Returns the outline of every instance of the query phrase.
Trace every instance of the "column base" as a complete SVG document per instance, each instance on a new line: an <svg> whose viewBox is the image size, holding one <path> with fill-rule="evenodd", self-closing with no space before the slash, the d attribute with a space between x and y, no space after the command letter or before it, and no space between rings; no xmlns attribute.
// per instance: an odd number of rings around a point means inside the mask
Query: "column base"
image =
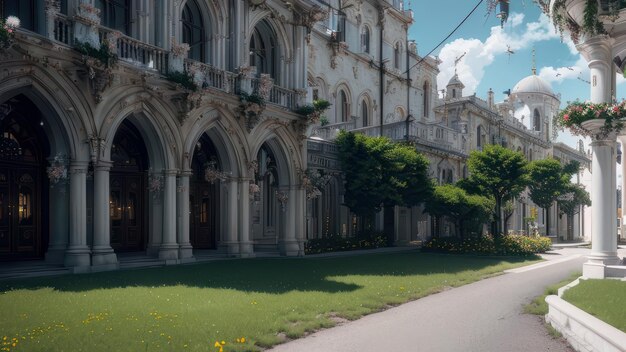
<svg viewBox="0 0 626 352"><path fill-rule="evenodd" d="M180 245L178 256L181 262L182 263L195 262L195 259L193 255L193 247L188 243Z"/></svg>
<svg viewBox="0 0 626 352"><path fill-rule="evenodd" d="M65 255L66 251L66 247L65 246L61 248L49 248L45 255L45 262L51 264L56 264L63 265L64 263Z"/></svg>
<svg viewBox="0 0 626 352"><path fill-rule="evenodd" d="M612 270L615 266L620 265L621 261L618 256L612 257L606 257L588 256L589 260L583 264L583 277L594 279L602 279L614 276L612 273L615 270Z"/></svg>
<svg viewBox="0 0 626 352"><path fill-rule="evenodd" d="M250 258L255 257L253 245L253 242L239 242L239 257L246 258Z"/></svg>
<svg viewBox="0 0 626 352"><path fill-rule="evenodd" d="M240 246L239 242L234 241L236 242L221 242L220 244L220 248L226 252L229 257L238 257L240 253Z"/></svg>
<svg viewBox="0 0 626 352"><path fill-rule="evenodd" d="M174 264L170 261L174 261L178 262L179 247L177 244L173 243L171 244L162 244L159 249L158 256L159 260L165 260L167 265Z"/></svg>
<svg viewBox="0 0 626 352"><path fill-rule="evenodd" d="M303 250L302 250L300 245L300 241L296 240L280 240L278 246L279 244L279 250L281 255L286 256L302 256L304 255Z"/></svg>
<svg viewBox="0 0 626 352"><path fill-rule="evenodd" d="M149 256L154 257L158 257L160 249L160 244L150 244L146 250L146 254Z"/></svg>
<svg viewBox="0 0 626 352"><path fill-rule="evenodd" d="M114 252L112 248L104 248L98 249L94 247L92 255L92 266L111 265L116 265L117 267L118 262L116 253Z"/></svg>
<svg viewBox="0 0 626 352"><path fill-rule="evenodd" d="M85 247L80 247L68 248L65 253L64 264L67 267L74 267L72 268L85 267L88 271L91 264L90 251L88 247L84 246Z"/></svg>

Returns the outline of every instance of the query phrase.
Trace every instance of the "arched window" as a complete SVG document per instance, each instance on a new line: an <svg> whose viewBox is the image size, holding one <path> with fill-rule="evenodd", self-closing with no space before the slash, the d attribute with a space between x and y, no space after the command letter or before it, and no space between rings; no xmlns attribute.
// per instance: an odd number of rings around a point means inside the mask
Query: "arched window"
<svg viewBox="0 0 626 352"><path fill-rule="evenodd" d="M118 30L128 35L130 34L130 22L131 0L96 0L95 4L97 8L101 10L100 15L101 19L101 23L103 26Z"/></svg>
<svg viewBox="0 0 626 352"><path fill-rule="evenodd" d="M396 69L400 69L401 55L401 43L399 42L397 42L394 48L394 68Z"/></svg>
<svg viewBox="0 0 626 352"><path fill-rule="evenodd" d="M431 95L429 82L425 81L423 85L423 114L424 118L429 116L429 111L430 95Z"/></svg>
<svg viewBox="0 0 626 352"><path fill-rule="evenodd" d="M349 105L346 93L342 90L340 90L338 96L339 94L339 103L337 107L336 114L336 121L339 122L346 122L348 121L349 111Z"/></svg>
<svg viewBox="0 0 626 352"><path fill-rule="evenodd" d="M361 33L361 48L362 52L370 54L370 31L368 27L367 26L363 26Z"/></svg>
<svg viewBox="0 0 626 352"><path fill-rule="evenodd" d="M363 127L367 127L369 124L369 108L367 103L364 99L361 106L361 115L362 119Z"/></svg>
<svg viewBox="0 0 626 352"><path fill-rule="evenodd" d="M250 39L250 66L255 66L258 74L264 73L269 75L276 80L278 71L276 67L277 61L277 50L274 32L272 28L266 20L263 20L256 25Z"/></svg>
<svg viewBox="0 0 626 352"><path fill-rule="evenodd" d="M188 55L188 57L198 61L205 62L205 40L203 20L198 5L195 0L188 0L183 9L181 21L182 21L182 43L188 43L190 48Z"/></svg>
<svg viewBox="0 0 626 352"><path fill-rule="evenodd" d="M541 131L541 118L538 109L535 109L533 115L533 129L536 131Z"/></svg>
<svg viewBox="0 0 626 352"><path fill-rule="evenodd" d="M476 135L477 147L480 148L482 147L482 126L479 125L477 128Z"/></svg>
<svg viewBox="0 0 626 352"><path fill-rule="evenodd" d="M456 89L453 89L452 92L452 98L456 98Z"/></svg>

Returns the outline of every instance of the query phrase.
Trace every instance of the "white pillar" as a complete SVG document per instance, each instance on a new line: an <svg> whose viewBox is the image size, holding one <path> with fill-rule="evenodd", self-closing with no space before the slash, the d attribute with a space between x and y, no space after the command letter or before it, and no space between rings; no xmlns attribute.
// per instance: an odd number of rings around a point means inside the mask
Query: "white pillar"
<svg viewBox="0 0 626 352"><path fill-rule="evenodd" d="M116 254L110 245L110 209L109 204L110 192L109 173L113 163L109 161L98 161L94 173L94 235L92 253L92 264L95 270L113 270L118 268L118 263Z"/></svg>
<svg viewBox="0 0 626 352"><path fill-rule="evenodd" d="M617 264L619 260L617 256L616 230L616 190L615 177L616 146L615 135L602 140L595 140L591 143L592 149L592 186L591 190L592 216L593 221L591 225L592 239L592 253L588 256L589 260L583 266L583 276L591 278L605 278L605 265ZM597 124L601 125L605 122L601 119Z"/></svg>
<svg viewBox="0 0 626 352"><path fill-rule="evenodd" d="M186 171L182 172L178 179L179 183L177 191L178 217L178 242L180 246L179 249L179 258L184 262L190 262L195 261L193 254L193 248L190 242L190 219L189 196L189 180L191 173L190 169Z"/></svg>
<svg viewBox="0 0 626 352"><path fill-rule="evenodd" d="M299 257L304 255L304 243L306 240L306 193L303 187L296 190L296 207L295 230L295 235L299 250L298 253Z"/></svg>
<svg viewBox="0 0 626 352"><path fill-rule="evenodd" d="M162 221L163 227L162 242L159 251L159 259L165 260L167 264L174 264L178 263L178 254L179 246L176 240L176 170L164 170L163 213L163 217Z"/></svg>
<svg viewBox="0 0 626 352"><path fill-rule="evenodd" d="M238 202L240 211L239 212L239 224L238 228L239 236L239 244L240 256L245 257L250 257L254 256L253 242L250 239L250 228L251 224L250 217L249 183L249 181L244 179L243 181L239 183L239 195Z"/></svg>
<svg viewBox="0 0 626 352"><path fill-rule="evenodd" d="M49 199L50 197L49 208L50 230L50 238L48 248L45 257L45 261L49 263L59 264L63 264L65 253L68 243L68 234L69 230L68 226L69 208L68 195L69 195L67 182L63 181L58 183L50 188Z"/></svg>
<svg viewBox="0 0 626 352"><path fill-rule="evenodd" d="M618 137L621 143L622 147L622 158L621 162L622 172L622 179L621 206L622 211L621 224L621 234L622 238L626 238L626 219L625 215L626 201L626 145L626 134Z"/></svg>
<svg viewBox="0 0 626 352"><path fill-rule="evenodd" d="M287 202L280 215L281 219L281 224L285 224L281 231L282 236L279 242L279 248L281 255L288 256L297 256L300 254L300 250L298 242L296 238L296 226L297 206L298 200L296 188L292 188L284 191L288 196Z"/></svg>
<svg viewBox="0 0 626 352"><path fill-rule="evenodd" d="M579 50L583 53L588 62L588 66L590 69L590 86L591 91L590 98L592 103L612 102L612 89L613 82L612 77L614 74L612 70L612 64L611 48L608 37L601 35L586 40L586 41L578 46Z"/></svg>
<svg viewBox="0 0 626 352"><path fill-rule="evenodd" d="M229 256L239 256L240 250L238 238L239 232L239 224L238 213L239 207L238 202L239 184L236 179L229 179L227 187L227 211L225 215L227 220L226 231L226 235L224 239L224 243L227 248L227 252Z"/></svg>
<svg viewBox="0 0 626 352"><path fill-rule="evenodd" d="M70 168L70 220L69 243L66 253L64 262L66 267L73 267L75 272L82 272L89 271L90 261L90 251L87 245L86 234L86 176L88 165L88 161L72 161Z"/></svg>

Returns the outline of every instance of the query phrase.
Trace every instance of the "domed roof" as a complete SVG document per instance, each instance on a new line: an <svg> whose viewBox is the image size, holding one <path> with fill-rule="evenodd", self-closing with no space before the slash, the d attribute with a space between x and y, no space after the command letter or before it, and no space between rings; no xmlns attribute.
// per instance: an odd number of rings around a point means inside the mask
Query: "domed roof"
<svg viewBox="0 0 626 352"><path fill-rule="evenodd" d="M453 85L455 85L464 86L462 82L460 80L457 74L455 72L455 74L450 80L448 83L448 86Z"/></svg>
<svg viewBox="0 0 626 352"><path fill-rule="evenodd" d="M516 84L511 92L512 94L521 93L541 93L553 96L555 95L549 84L542 79L536 75L532 75L523 79Z"/></svg>

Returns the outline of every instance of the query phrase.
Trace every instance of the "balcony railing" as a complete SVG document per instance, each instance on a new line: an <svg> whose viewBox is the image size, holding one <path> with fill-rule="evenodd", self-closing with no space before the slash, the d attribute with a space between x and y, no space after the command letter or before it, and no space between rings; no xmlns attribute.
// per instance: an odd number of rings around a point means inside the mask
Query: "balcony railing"
<svg viewBox="0 0 626 352"><path fill-rule="evenodd" d="M269 93L268 102L272 104L281 106L290 109L294 109L296 106L296 94L294 91L275 85L273 85ZM258 91L260 80L257 78L251 78L252 88L253 91Z"/></svg>
<svg viewBox="0 0 626 352"><path fill-rule="evenodd" d="M54 20L54 38L55 40L71 46L74 44L74 22L68 18L64 15L57 15Z"/></svg>
<svg viewBox="0 0 626 352"><path fill-rule="evenodd" d="M336 138L338 134L341 130L347 131L354 130L356 126L356 120L351 118L351 121L336 123L318 127L314 128L312 136L320 138L327 140L332 140Z"/></svg>
<svg viewBox="0 0 626 352"><path fill-rule="evenodd" d="M239 75L228 71L221 70L209 64L202 63L191 59L185 59L185 68L186 72L193 72L196 78L200 77L202 88L213 88L224 92L237 94L239 92L240 82Z"/></svg>
<svg viewBox="0 0 626 352"><path fill-rule="evenodd" d="M118 37L116 45L118 58L121 60L141 66L145 68L157 70L162 74L167 74L168 66L168 51L164 49L143 42L125 35L122 35ZM99 27L99 33L100 41L102 42L115 32L105 27Z"/></svg>

